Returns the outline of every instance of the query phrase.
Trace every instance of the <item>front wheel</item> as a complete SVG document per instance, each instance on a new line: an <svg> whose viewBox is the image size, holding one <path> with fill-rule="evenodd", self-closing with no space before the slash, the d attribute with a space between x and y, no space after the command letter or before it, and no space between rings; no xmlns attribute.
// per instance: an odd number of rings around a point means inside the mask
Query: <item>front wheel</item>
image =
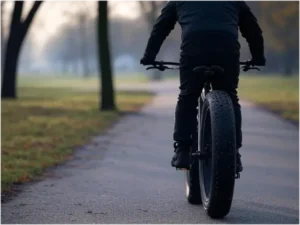
<svg viewBox="0 0 300 225"><path fill-rule="evenodd" d="M236 153L236 135L234 109L233 108L232 102L228 94L222 91L212 91L206 96L201 113L201 125L200 129L201 141L201 154L204 153L205 157L199 160L199 173L200 187L203 205L209 216L213 218L223 218L229 213L231 206L233 197L235 181Z"/></svg>

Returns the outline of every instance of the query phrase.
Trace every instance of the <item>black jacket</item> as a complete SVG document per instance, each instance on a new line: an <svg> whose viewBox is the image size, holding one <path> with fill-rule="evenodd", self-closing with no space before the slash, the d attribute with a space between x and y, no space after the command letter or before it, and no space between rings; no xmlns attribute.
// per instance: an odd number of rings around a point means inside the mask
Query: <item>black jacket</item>
<svg viewBox="0 0 300 225"><path fill-rule="evenodd" d="M181 55L191 55L198 54L204 47L211 48L220 48L220 44L224 48L234 48L239 50L240 46L238 42L238 28L240 28L242 35L247 40L253 58L260 58L264 57L264 46L261 27L258 24L257 20L246 3L243 1L169 1L163 9L154 26L147 44L146 50L144 56L154 60L164 40L175 27L176 22L179 22L182 30L182 34Z"/></svg>

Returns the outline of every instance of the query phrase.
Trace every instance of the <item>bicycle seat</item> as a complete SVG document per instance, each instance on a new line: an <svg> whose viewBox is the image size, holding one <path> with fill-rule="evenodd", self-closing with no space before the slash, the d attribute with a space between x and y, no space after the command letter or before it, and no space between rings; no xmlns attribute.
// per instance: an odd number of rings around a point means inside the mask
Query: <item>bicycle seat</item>
<svg viewBox="0 0 300 225"><path fill-rule="evenodd" d="M222 67L218 66L210 66L212 67L204 66L198 66L193 69L193 72L198 73L203 73L207 75L212 75L216 73L218 74L220 73L224 73L224 69Z"/></svg>

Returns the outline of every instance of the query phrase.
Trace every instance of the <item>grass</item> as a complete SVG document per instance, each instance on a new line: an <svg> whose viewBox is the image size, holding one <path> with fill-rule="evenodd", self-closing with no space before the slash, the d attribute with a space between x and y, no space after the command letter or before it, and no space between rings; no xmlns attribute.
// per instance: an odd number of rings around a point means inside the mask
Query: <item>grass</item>
<svg viewBox="0 0 300 225"><path fill-rule="evenodd" d="M135 111L139 110L141 106L150 101L152 94L145 92L117 92L116 101L120 112L113 111L101 112L98 109L99 102L98 92L94 91L83 91L75 86L66 83L64 87L59 86L55 80L49 80L46 87L40 87L40 83L31 81L31 86L22 84L18 91L19 99L15 100L2 100L1 104L2 110L2 118L1 127L2 131L1 176L1 191L9 190L13 183L22 183L30 180L36 176L42 174L44 170L48 167L62 162L70 157L74 148L82 145L88 142L90 137L100 133L119 119L121 115L120 111ZM84 84L86 88L89 86Z"/></svg>
<svg viewBox="0 0 300 225"><path fill-rule="evenodd" d="M287 119L299 123L299 76L286 77L278 76L265 76L249 75L247 76L241 76L240 79L239 94L242 99L248 100L260 105L280 114L283 117Z"/></svg>
<svg viewBox="0 0 300 225"><path fill-rule="evenodd" d="M58 87L64 88L91 89L98 90L100 84L98 76L94 76L86 78L67 75L62 76L42 75L41 76L35 75L34 76L30 75L26 75L24 76L20 76L19 83L22 87L31 87L33 83L39 87ZM128 84L128 83L132 84L136 84L148 82L148 78L143 74L136 74L128 75L124 74L119 76L115 78L115 85Z"/></svg>

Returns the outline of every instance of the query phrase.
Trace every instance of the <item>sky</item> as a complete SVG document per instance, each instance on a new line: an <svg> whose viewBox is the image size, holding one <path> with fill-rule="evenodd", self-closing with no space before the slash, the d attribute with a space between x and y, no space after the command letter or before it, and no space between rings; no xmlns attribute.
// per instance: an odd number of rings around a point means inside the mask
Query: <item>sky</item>
<svg viewBox="0 0 300 225"><path fill-rule="evenodd" d="M58 26L64 23L69 21L75 13L81 10L86 11L92 16L96 16L97 10L97 2L93 1L79 2L81 1L52 1L48 1L41 9L37 18L37 20L42 22L49 32L55 32ZM110 12L110 16L115 17L123 17L129 19L136 19L139 15L139 11L138 7L137 2L131 1L133 2L123 1L109 1ZM51 6L51 10L47 9Z"/></svg>
<svg viewBox="0 0 300 225"><path fill-rule="evenodd" d="M30 33L34 39L35 46L40 52L48 39L56 33L59 29L59 27L66 23L70 23L77 11L83 10L87 11L90 16L95 16L97 12L97 2L95 1L45 1L41 6L37 14L30 30ZM109 1L109 5L110 9L109 13L110 17L122 17L128 19L137 19L140 15L139 5L137 1ZM8 27L10 22L10 14L12 10L13 5L13 1L6 1L4 10L4 19L6 27ZM26 16L33 2L26 1L23 16Z"/></svg>

